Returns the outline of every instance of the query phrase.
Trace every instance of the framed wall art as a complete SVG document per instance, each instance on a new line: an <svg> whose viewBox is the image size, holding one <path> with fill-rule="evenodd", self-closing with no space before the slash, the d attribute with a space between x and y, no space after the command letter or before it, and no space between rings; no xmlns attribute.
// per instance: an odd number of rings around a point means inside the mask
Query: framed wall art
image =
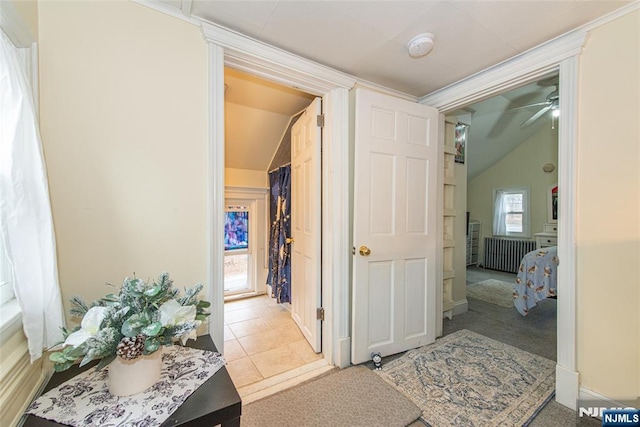
<svg viewBox="0 0 640 427"><path fill-rule="evenodd" d="M468 134L468 125L459 123L454 126L454 144L456 149L455 162L458 163L464 164L465 162L466 146Z"/></svg>

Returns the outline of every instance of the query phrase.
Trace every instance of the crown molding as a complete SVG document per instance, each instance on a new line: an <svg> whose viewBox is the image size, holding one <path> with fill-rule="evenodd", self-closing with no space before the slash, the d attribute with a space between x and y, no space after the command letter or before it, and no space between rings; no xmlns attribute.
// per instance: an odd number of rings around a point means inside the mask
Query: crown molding
<svg viewBox="0 0 640 427"><path fill-rule="evenodd" d="M263 76L270 76L281 82L294 83L296 87L316 95L320 95L338 87L351 88L355 83L355 78L346 74L262 42L213 23L202 22L201 27L203 35L206 41L220 46L225 49L225 64L243 70L251 70L255 74Z"/></svg>
<svg viewBox="0 0 640 427"><path fill-rule="evenodd" d="M200 20L191 16L191 1L187 1L183 2L183 7L180 9L158 0L130 0L133 2L157 11L197 26L200 26Z"/></svg>
<svg viewBox="0 0 640 427"><path fill-rule="evenodd" d="M246 72L284 84L289 85L314 95L321 96L334 88L345 88L350 89L356 86L365 88L399 98L417 102L418 98L383 86L369 81L363 80L265 43L211 22L201 21L201 27L205 41L222 46L225 50L225 65Z"/></svg>
<svg viewBox="0 0 640 427"><path fill-rule="evenodd" d="M422 97L417 102L435 107L443 112L447 112L463 106L483 100L496 94L539 79L558 70L559 63L580 53L590 31L636 10L640 9L640 1L637 0L625 6L558 37L495 65Z"/></svg>
<svg viewBox="0 0 640 427"><path fill-rule="evenodd" d="M496 94L526 83L537 80L557 70L559 63L580 53L586 37L586 32L572 32L516 56L510 59L477 73L421 98L418 102L438 108L441 112L447 112L472 103L480 101Z"/></svg>
<svg viewBox="0 0 640 427"><path fill-rule="evenodd" d="M134 2L192 24L201 28L205 41L221 46L225 49L225 65L254 75L287 85L314 95L320 96L335 88L352 88L356 85L417 103L418 97L365 80L357 78L353 76L260 41L210 21L191 15L192 0L183 0L181 9L158 0L131 0Z"/></svg>

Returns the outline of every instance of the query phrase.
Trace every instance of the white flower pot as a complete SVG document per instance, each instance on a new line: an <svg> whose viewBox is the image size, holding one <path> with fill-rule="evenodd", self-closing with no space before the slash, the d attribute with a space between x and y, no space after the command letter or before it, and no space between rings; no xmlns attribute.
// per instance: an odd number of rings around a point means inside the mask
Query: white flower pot
<svg viewBox="0 0 640 427"><path fill-rule="evenodd" d="M159 350L149 355L141 356L132 360L127 360L117 356L108 366L108 384L109 392L115 396L126 396L139 393L147 389L153 385L159 380L162 367L162 351Z"/></svg>

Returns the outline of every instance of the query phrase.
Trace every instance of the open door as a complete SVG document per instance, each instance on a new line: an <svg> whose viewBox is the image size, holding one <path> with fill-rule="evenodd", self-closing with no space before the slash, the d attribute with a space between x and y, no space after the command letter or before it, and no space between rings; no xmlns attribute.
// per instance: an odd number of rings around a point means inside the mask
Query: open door
<svg viewBox="0 0 640 427"><path fill-rule="evenodd" d="M290 248L291 258L291 287L292 317L316 353L321 351L321 321L317 315L317 309L321 307L321 183L321 129L318 125L317 117L321 114L321 98L316 98L292 127L291 140L292 177L291 182L292 203L291 208L292 221L291 226L292 240Z"/></svg>
<svg viewBox="0 0 640 427"><path fill-rule="evenodd" d="M361 89L355 89L355 157L354 200L353 319L352 361L355 365L370 360L372 352L380 352L384 356L415 348L435 341L436 325L433 321L436 308L436 274L438 169L442 154L438 139L438 111L434 108Z"/></svg>

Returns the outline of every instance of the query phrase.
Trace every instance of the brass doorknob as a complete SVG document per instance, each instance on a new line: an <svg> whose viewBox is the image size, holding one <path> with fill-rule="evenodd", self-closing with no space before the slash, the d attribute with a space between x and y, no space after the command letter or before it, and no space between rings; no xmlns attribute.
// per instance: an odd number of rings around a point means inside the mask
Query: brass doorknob
<svg viewBox="0 0 640 427"><path fill-rule="evenodd" d="M363 256L369 256L371 252L371 250L366 246L360 246L359 251L360 255Z"/></svg>
<svg viewBox="0 0 640 427"><path fill-rule="evenodd" d="M290 244L294 242L294 239L292 238L286 238L285 242L288 244Z"/></svg>

